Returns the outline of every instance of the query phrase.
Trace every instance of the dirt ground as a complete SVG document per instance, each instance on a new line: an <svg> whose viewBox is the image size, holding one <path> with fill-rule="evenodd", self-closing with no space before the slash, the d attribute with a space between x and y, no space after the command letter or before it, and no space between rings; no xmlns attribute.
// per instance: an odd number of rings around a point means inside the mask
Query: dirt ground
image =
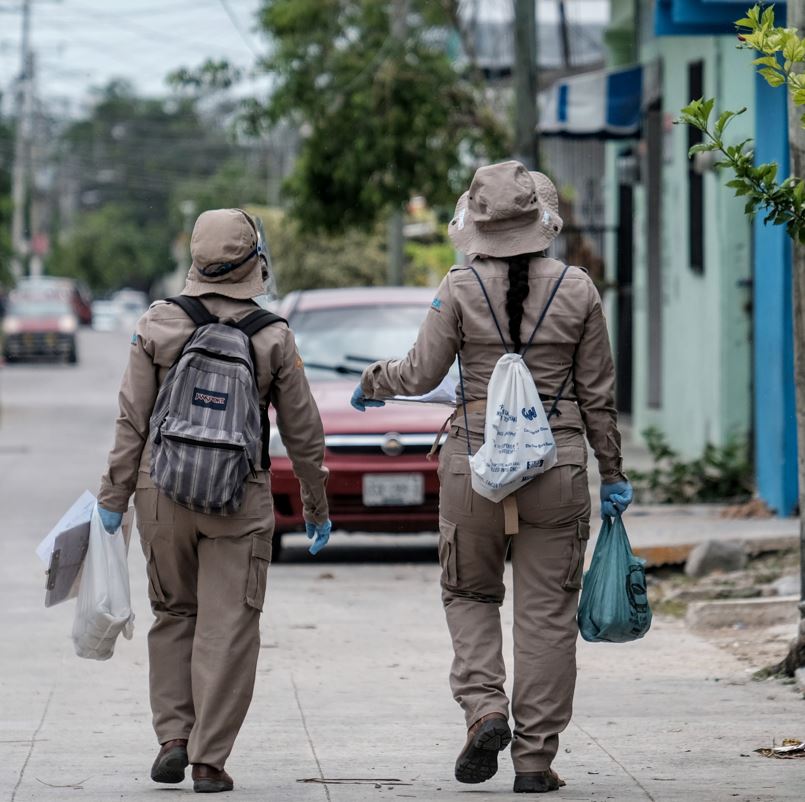
<svg viewBox="0 0 805 802"><path fill-rule="evenodd" d="M799 575L799 553L795 550L765 553L751 558L745 570L726 573L715 573L696 579L685 576L682 566L669 567L653 570L649 575L649 591L655 615L684 619L689 603L697 601L769 597L778 595L778 587L774 584L784 577ZM786 655L790 641L796 636L796 626L787 624L761 628L738 626L726 629L715 629L702 634L719 647L731 653L746 666L747 673L752 674L778 662ZM778 683L795 685L793 680L773 680Z"/></svg>

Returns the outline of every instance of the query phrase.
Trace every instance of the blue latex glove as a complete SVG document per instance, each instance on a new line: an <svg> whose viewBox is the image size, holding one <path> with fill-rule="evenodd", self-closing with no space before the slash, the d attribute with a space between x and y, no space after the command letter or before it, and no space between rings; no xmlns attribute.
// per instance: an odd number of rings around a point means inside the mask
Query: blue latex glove
<svg viewBox="0 0 805 802"><path fill-rule="evenodd" d="M633 489L631 485L628 481L622 482L606 483L602 483L600 492L601 504L601 518L612 517L622 514L626 510L633 499Z"/></svg>
<svg viewBox="0 0 805 802"><path fill-rule="evenodd" d="M98 506L98 513L104 528L108 534L112 534L120 528L122 521L123 514L121 513L109 511L99 505Z"/></svg>
<svg viewBox="0 0 805 802"><path fill-rule="evenodd" d="M352 407L361 412L365 412L367 407L380 407L385 406L385 402L381 400L367 399L364 395L361 385L359 383L353 392L350 403L351 403Z"/></svg>
<svg viewBox="0 0 805 802"><path fill-rule="evenodd" d="M306 522L306 532L308 539L315 539L309 548L309 552L314 556L325 547L328 543L332 528L332 522L328 519L325 523L317 525L311 522Z"/></svg>

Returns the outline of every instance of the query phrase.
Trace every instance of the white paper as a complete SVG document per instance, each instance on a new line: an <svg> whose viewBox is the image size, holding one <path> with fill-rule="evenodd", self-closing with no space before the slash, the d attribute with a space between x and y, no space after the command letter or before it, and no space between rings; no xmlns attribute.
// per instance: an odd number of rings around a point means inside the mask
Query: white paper
<svg viewBox="0 0 805 802"><path fill-rule="evenodd" d="M49 567L56 538L61 532L83 523L89 523L96 500L93 494L88 491L84 492L73 504L36 548L36 554L46 567Z"/></svg>
<svg viewBox="0 0 805 802"><path fill-rule="evenodd" d="M457 402L456 383L448 374L435 389L421 396L395 396L389 400L393 402L409 402L439 404L447 405L455 407Z"/></svg>

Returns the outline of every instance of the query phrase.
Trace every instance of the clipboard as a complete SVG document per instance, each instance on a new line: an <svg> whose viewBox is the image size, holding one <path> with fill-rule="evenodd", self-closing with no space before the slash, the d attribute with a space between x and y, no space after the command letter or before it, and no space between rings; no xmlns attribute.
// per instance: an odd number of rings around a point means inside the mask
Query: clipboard
<svg viewBox="0 0 805 802"><path fill-rule="evenodd" d="M80 523L61 532L55 538L49 566L46 573L45 608L50 607L77 596L81 576L89 542L90 521ZM123 516L122 527L127 550L130 539L132 518L129 510Z"/></svg>

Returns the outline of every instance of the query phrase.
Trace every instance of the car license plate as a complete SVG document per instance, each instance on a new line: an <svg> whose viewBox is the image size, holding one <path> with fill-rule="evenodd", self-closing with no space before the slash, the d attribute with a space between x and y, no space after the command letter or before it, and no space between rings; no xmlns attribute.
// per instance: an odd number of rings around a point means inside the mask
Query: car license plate
<svg viewBox="0 0 805 802"><path fill-rule="evenodd" d="M363 502L365 506L415 506L423 504L425 499L424 486L424 476L420 473L397 473L395 474L365 474L363 478Z"/></svg>

